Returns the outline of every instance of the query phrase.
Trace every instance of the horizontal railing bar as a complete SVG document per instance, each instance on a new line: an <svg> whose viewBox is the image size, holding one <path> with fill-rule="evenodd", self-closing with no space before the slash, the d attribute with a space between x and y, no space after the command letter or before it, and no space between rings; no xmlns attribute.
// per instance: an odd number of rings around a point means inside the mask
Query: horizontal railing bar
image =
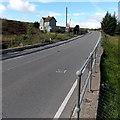
<svg viewBox="0 0 120 120"><path fill-rule="evenodd" d="M80 74L83 74L83 72L82 72L86 66L88 64L89 60L93 54L99 43L101 39L101 34L100 32L100 36L97 43L96 44L93 50L90 54L89 56L79 71Z"/></svg>
<svg viewBox="0 0 120 120"><path fill-rule="evenodd" d="M85 90L86 91L89 80L90 79L91 71L90 71L85 83L85 84L81 93L80 100L80 105L82 102L83 98L85 94Z"/></svg>

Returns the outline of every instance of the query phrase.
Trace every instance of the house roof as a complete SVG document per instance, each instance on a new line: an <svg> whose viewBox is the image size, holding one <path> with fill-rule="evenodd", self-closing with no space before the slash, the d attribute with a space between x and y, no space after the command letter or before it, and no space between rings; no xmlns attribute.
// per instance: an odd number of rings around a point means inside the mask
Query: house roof
<svg viewBox="0 0 120 120"><path fill-rule="evenodd" d="M53 17L47 16L49 17L44 18L46 17L42 17L45 22L48 22L52 20L53 19L57 22L55 18Z"/></svg>

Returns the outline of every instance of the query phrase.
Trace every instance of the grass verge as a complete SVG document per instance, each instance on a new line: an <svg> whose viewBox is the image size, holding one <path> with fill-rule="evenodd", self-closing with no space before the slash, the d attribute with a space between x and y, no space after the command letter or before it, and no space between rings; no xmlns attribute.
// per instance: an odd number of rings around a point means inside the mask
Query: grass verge
<svg viewBox="0 0 120 120"><path fill-rule="evenodd" d="M15 35L7 36L3 35L2 38L2 49L12 48L17 47L19 47L27 45L31 45L41 43L45 43L47 42L52 43L65 40L78 36L72 33L68 34L70 33L39 33L41 34L31 35L21 35L19 36Z"/></svg>
<svg viewBox="0 0 120 120"><path fill-rule="evenodd" d="M120 68L119 70L120 63L120 59L119 54L120 56L119 49L118 50L119 46L120 37L110 36L108 35L104 36L103 34L103 42L102 47L103 45L104 52L101 59L101 66L100 64L101 70L101 80L100 93L98 106L97 117L98 120L102 120L100 119L106 120L115 118L116 119L120 119Z"/></svg>

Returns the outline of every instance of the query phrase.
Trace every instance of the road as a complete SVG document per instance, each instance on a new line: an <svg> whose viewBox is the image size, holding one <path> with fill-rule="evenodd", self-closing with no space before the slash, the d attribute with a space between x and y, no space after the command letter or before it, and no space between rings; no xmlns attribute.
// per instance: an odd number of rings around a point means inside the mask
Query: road
<svg viewBox="0 0 120 120"><path fill-rule="evenodd" d="M53 118L70 90L76 79L76 71L79 70L82 65L90 53L93 49L98 40L100 33L98 32L93 32L90 34L88 34L78 39L68 43L48 49L34 53L23 56L21 56L3 61L2 64L2 91L3 107L2 105L3 113L3 117L12 118Z"/></svg>

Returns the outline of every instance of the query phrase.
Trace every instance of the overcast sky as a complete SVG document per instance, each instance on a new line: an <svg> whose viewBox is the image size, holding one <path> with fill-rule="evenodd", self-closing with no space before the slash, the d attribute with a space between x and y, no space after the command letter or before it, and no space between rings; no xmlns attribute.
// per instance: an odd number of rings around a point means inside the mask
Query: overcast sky
<svg viewBox="0 0 120 120"><path fill-rule="evenodd" d="M65 10L67 6L68 8L68 22L72 25L70 26L80 25L80 27L89 28L99 28L100 26L100 22L105 15L107 11L108 11L113 14L115 12L117 16L118 14L118 1L111 2L110 0L107 0L103 2L92 0L89 1L87 0L83 2L82 0L74 0L74 3L73 0L69 0L69 2L62 2L63 0L22 0L2 0L0 4L0 17L15 20L31 22L40 21L41 17L53 16L55 17L57 21L57 25L64 26L65 26ZM71 23L70 21L71 18Z"/></svg>

